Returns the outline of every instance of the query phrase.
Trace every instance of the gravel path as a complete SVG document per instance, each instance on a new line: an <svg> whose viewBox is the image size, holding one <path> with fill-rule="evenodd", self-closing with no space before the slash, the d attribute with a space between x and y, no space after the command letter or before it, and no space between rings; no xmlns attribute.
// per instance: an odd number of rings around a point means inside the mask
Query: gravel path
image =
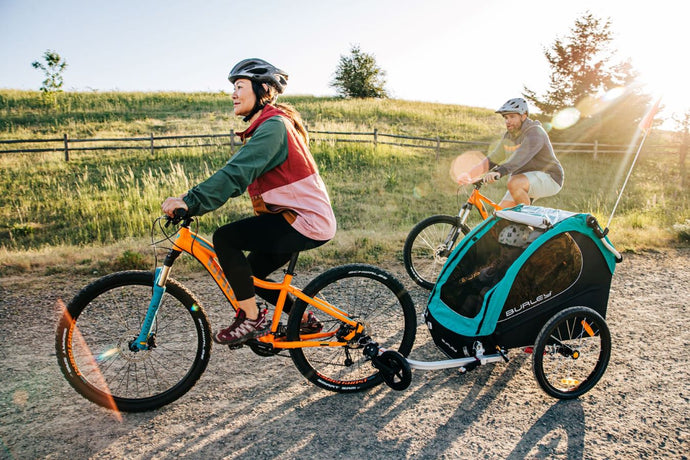
<svg viewBox="0 0 690 460"><path fill-rule="evenodd" d="M225 348L215 347L209 367L194 389L178 401L150 414L117 414L90 403L74 392L59 372L54 353L54 329L61 308L89 279L60 276L0 278L0 332L6 346L0 362L0 459L51 458L314 458L594 458L687 458L690 438L690 361L687 350L690 343L690 250L625 256L614 277L607 319L613 338L612 358L604 377L594 389L575 401L558 401L545 396L533 378L529 356L513 350L508 364L488 365L462 376L456 370L414 371L411 387L400 393L381 386L365 393L340 395L321 390L306 381L288 359L280 357L261 358L245 348L231 352ZM203 277L195 275L182 281L204 301L212 324L219 324L228 313L217 289ZM442 359L422 324L411 357L425 360ZM399 267L390 268L410 290L419 312L424 308L425 292L415 288ZM296 284L305 284L311 276L303 276Z"/></svg>

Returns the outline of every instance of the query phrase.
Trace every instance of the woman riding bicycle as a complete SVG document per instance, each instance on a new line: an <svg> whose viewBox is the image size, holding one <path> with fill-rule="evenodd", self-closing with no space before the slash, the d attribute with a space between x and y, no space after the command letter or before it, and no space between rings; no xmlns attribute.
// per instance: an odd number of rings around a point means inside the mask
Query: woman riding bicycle
<svg viewBox="0 0 690 460"><path fill-rule="evenodd" d="M488 171L484 177L484 182L491 183L508 174L507 192L499 204L502 208L514 206L518 204L530 204L532 200L557 194L563 186L564 172L560 162L555 155L549 137L539 121L530 119L527 102L521 98L515 98L508 101L495 112L502 115L505 121L507 130L499 146L486 158L469 173L469 177L477 177Z"/></svg>
<svg viewBox="0 0 690 460"><path fill-rule="evenodd" d="M275 103L277 96L283 92L287 84L288 74L261 59L244 59L233 67L228 78L234 86L233 99L234 114L250 124L245 131L238 133L244 144L219 171L181 196L167 198L162 205L163 212L172 217L176 209L183 209L192 215L200 215L219 208L231 197L237 197L247 189L251 198L255 215L220 227L213 233L213 243L221 266L239 302L240 307L232 324L212 335L217 343L233 345L242 343L259 335L266 322L266 309L257 307L256 294L273 304L278 300L274 291L265 291L254 287L252 276L263 279L288 262L292 253L321 246L334 237L336 229L336 221L327 191L308 147L308 136L298 112L289 105ZM305 328L319 329L320 323L313 317L305 318ZM286 299L286 312L291 308L292 299ZM246 257L243 251L250 251Z"/></svg>

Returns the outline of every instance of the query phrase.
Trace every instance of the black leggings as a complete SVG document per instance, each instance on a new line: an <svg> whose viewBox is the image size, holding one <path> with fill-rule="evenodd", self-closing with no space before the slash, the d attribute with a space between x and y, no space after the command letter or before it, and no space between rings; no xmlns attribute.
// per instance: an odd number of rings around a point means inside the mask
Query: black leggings
<svg viewBox="0 0 690 460"><path fill-rule="evenodd" d="M296 231L281 214L262 214L225 225L217 229L213 235L213 243L221 266L238 300L245 300L258 295L273 305L277 302L279 292L255 287L250 276L265 280L274 271L287 263L294 252L308 250L325 244L328 240L323 241L313 240ZM294 300L288 297L285 304L285 311L289 312ZM248 257L242 251L249 251Z"/></svg>

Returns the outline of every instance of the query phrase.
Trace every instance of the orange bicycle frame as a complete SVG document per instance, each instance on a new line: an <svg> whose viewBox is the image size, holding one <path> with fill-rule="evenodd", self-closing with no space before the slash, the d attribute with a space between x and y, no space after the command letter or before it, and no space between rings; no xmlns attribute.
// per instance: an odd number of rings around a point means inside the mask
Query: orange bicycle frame
<svg viewBox="0 0 690 460"><path fill-rule="evenodd" d="M278 282L267 281L253 278L254 285L261 288L279 291L279 296L272 319L269 333L256 339L262 342L271 344L276 348L295 348L333 346L344 346L364 330L364 326L348 317L347 313L322 299L308 296L299 289L291 285L294 276L293 269L296 262L296 255L294 255L282 281ZM300 341L286 341L284 337L275 337L288 293L346 324L352 326L352 330L337 341L323 341L336 335L334 331L300 335ZM167 259L158 281L160 286L164 286L172 264L181 251L188 253L202 264L212 277L234 309L239 310L239 304L229 283L220 265L212 243L191 231L187 226L182 225L173 239L172 260Z"/></svg>
<svg viewBox="0 0 690 460"><path fill-rule="evenodd" d="M478 188L474 188L467 201L470 204L476 207L482 218L485 219L489 217L488 211L485 204L491 207L495 210L499 210L502 208L491 200L480 193Z"/></svg>
<svg viewBox="0 0 690 460"><path fill-rule="evenodd" d="M481 194L479 190L481 188L482 182L480 181L474 184L474 188L467 200L462 206L458 214L459 222L459 227L466 225L466 222L473 207L476 207L483 220L489 217L487 205L495 210L503 209L487 197Z"/></svg>

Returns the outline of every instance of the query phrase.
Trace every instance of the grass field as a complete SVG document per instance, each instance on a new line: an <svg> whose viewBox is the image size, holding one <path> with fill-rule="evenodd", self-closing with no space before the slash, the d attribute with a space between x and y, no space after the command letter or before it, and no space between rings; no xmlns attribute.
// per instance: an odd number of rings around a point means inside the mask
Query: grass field
<svg viewBox="0 0 690 460"><path fill-rule="evenodd" d="M31 270L61 271L66 270L103 271L115 266L150 265L152 260L147 247L152 220L160 214L160 204L165 197L183 192L222 166L230 154L226 147L157 150L155 157L134 151L78 152L66 163L61 153L0 155L0 275ZM416 222L435 213L455 213L469 190L457 190L448 173L451 160L462 152L459 147L443 149L438 162L429 150L382 146L313 142L312 150L330 192L340 229L331 243L302 255L302 264L327 266L356 261L376 262L399 260L404 237ZM232 116L230 98L224 94L140 93L61 93L57 107L46 107L38 92L0 90L0 138L40 138L66 133L72 138L122 135L221 133L244 128L244 123ZM287 98L302 114L310 130L372 130L375 126L380 132L491 142L502 135L502 121L489 110L459 106L392 100L346 100L300 96ZM622 250L655 249L688 244L690 205L687 190L680 190L676 156L667 155L651 158L642 153L611 225L610 239ZM596 160L587 154L561 154L567 180L560 195L540 201L538 205L592 213L605 225L630 164L630 156L600 156ZM252 206L244 196L199 219L201 234L209 235L218 225L249 214ZM506 186L503 181L482 190L498 201Z"/></svg>

